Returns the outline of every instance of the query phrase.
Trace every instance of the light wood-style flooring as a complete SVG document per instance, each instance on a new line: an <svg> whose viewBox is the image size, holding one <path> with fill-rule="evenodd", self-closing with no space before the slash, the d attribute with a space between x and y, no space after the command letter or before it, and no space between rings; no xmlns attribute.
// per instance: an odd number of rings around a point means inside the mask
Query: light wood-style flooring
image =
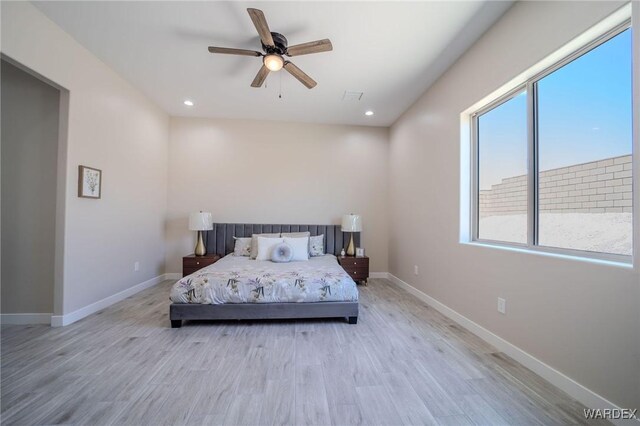
<svg viewBox="0 0 640 426"><path fill-rule="evenodd" d="M372 279L368 287L360 287L360 314L357 326L338 320L226 322L186 322L181 329L169 329L168 308L169 280L63 329L44 326L6 326L2 328L1 419L5 425L60 424L161 424L252 425L290 424L345 425L355 424L526 425L584 424L583 406L541 378L404 291L383 279Z"/></svg>

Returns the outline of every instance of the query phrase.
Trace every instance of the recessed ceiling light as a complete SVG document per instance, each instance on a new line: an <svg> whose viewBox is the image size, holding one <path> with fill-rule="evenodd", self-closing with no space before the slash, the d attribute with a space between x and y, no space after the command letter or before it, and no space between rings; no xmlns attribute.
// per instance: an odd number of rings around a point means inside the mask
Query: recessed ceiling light
<svg viewBox="0 0 640 426"><path fill-rule="evenodd" d="M185 100L183 103L185 104L183 105L189 106L190 106L190 107L194 105L193 101L189 100Z"/></svg>
<svg viewBox="0 0 640 426"><path fill-rule="evenodd" d="M370 116L374 115L374 112L370 110L366 111L365 114L366 116Z"/></svg>

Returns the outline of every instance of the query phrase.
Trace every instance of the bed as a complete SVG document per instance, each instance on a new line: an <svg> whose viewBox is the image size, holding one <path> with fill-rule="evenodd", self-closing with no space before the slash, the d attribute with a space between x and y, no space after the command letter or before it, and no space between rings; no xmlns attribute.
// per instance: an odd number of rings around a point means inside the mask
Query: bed
<svg viewBox="0 0 640 426"><path fill-rule="evenodd" d="M356 324L358 313L358 291L355 283L337 262L336 258L343 246L343 235L339 225L267 225L245 224L214 224L213 229L205 234L207 253L223 256L218 262L181 279L171 289L170 319L172 328L179 328L184 320L232 320L255 319L330 318L346 318L350 324ZM313 236L323 234L325 255L311 258L307 261L280 263L252 260L247 257L233 256L235 237L249 237L253 234L300 232L306 231ZM358 245L359 234L355 238Z"/></svg>

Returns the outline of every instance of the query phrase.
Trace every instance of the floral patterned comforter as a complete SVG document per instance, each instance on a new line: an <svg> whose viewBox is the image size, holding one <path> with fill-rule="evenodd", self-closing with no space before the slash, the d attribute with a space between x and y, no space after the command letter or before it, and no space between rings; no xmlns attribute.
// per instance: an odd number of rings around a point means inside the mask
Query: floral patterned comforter
<svg viewBox="0 0 640 426"><path fill-rule="evenodd" d="M306 261L283 263L274 263L270 261L259 261L230 254L215 263L179 280L171 289L170 300L174 303L220 304L229 303L261 303L294 302L358 301L358 291L355 283L351 278L339 265L334 255L315 256Z"/></svg>

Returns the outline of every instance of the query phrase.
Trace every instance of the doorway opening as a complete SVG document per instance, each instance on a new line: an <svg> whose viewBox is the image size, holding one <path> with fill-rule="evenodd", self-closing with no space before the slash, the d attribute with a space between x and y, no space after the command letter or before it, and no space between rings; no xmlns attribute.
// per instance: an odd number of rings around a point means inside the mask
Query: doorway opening
<svg viewBox="0 0 640 426"><path fill-rule="evenodd" d="M1 62L0 76L1 84L1 179L1 318L3 324L50 324L52 316L62 314L64 212L66 176L66 134L68 110L68 91L52 83L3 55Z"/></svg>

